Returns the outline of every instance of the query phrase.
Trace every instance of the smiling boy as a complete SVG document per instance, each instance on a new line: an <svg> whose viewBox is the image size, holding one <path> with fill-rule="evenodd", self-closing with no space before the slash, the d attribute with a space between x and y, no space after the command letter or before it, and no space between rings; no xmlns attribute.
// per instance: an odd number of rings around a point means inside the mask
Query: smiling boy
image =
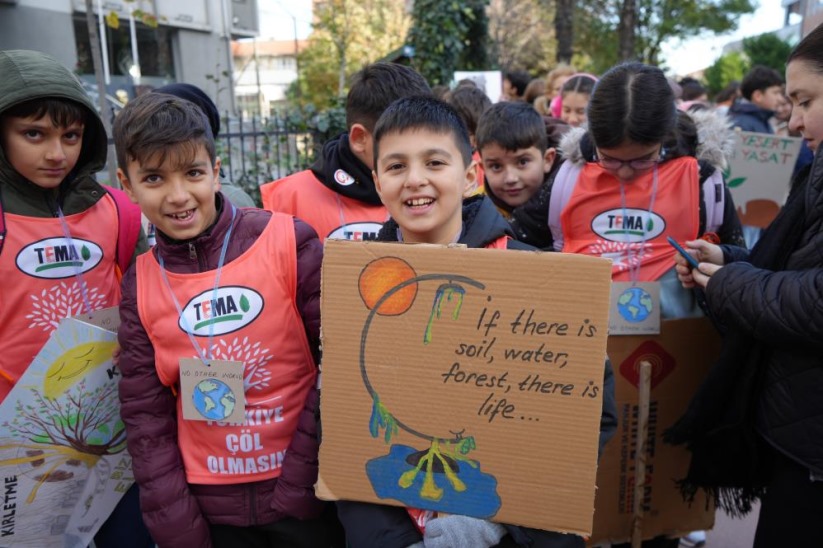
<svg viewBox="0 0 823 548"><path fill-rule="evenodd" d="M508 216L516 207L524 205L537 193L551 171L555 161L556 149L548 146L545 122L539 114L528 104L520 102L502 102L494 105L482 115L478 124L476 139L485 172L486 192L504 215Z"/></svg>
<svg viewBox="0 0 823 548"><path fill-rule="evenodd" d="M489 198L482 195L462 200L465 190L474 180L476 168L471 159L472 150L467 129L456 111L446 103L430 97L409 97L394 102L377 121L374 134L375 180L376 190L391 216L378 234L378 240L410 243L447 244L458 243L473 248L511 249L530 250L534 248L513 239L511 229ZM496 546L571 547L585 546L581 537L493 523L485 520L457 515L429 518L422 510L338 500L338 513L346 531L348 544L353 548L378 546L389 548L466 546L480 548ZM604 384L604 411L601 438L602 445L610 437L616 424L613 396L613 379L609 365Z"/></svg>
<svg viewBox="0 0 823 548"><path fill-rule="evenodd" d="M298 547L335 546L335 525L323 512L332 507L315 499L313 485L317 478L316 359L319 352L319 288L322 247L313 229L288 215L253 209L236 209L218 191L219 166L210 125L202 111L192 103L170 95L151 92L128 103L113 125L121 183L157 230L157 245L124 276L119 339L122 347L120 393L122 413L145 521L160 546L247 546L281 542ZM215 369L242 380L245 422L194 420L184 410L183 401L192 401L196 392L180 379L185 376L196 377ZM235 440L252 440L240 452Z"/></svg>

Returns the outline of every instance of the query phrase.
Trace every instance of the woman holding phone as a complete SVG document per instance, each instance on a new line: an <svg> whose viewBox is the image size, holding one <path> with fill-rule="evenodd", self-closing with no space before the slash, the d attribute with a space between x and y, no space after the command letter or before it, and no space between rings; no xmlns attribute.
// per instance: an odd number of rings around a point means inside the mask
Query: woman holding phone
<svg viewBox="0 0 823 548"><path fill-rule="evenodd" d="M739 247L712 244L699 240L685 242L687 250L701 263L697 270L678 255L676 271L684 288L703 287L709 309L726 328L721 355L680 421L666 433L669 441L686 444L692 452L691 468L682 484L685 492L693 494L700 488L706 489L723 509L734 515L749 512L755 499L762 500L754 547L819 545L823 536L823 386L823 146L823 24L806 36L789 55L786 71L786 91L794 106L788 127L801 134L815 154L814 163L796 176L785 206L750 253Z"/></svg>

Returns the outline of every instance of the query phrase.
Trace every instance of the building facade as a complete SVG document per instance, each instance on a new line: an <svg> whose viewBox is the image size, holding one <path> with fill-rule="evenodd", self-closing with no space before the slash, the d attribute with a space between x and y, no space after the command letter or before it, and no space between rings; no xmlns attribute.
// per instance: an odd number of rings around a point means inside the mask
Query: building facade
<svg viewBox="0 0 823 548"><path fill-rule="evenodd" d="M103 57L109 95L122 98L136 96L144 87L157 87L173 82L186 82L202 87L215 101L221 110L234 110L232 39L256 36L259 31L257 0L92 0L96 28L104 37ZM34 49L50 54L73 70L93 88L95 82L86 14L86 0L0 0L0 49ZM108 24L98 16L108 16Z"/></svg>

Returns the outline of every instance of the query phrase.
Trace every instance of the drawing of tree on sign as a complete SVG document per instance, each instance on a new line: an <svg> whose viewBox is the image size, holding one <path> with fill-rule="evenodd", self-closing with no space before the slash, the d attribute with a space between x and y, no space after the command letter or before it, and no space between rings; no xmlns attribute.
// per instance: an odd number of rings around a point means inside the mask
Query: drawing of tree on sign
<svg viewBox="0 0 823 548"><path fill-rule="evenodd" d="M81 381L58 399L48 399L37 389L31 388L33 404L16 403L16 417L3 423L17 441L0 445L1 454L5 455L7 450L15 451L16 456L0 458L0 465L18 464L24 474L35 479L37 483L26 501L31 502L42 484L68 480L94 467L102 456L116 454L125 450L126 440L124 425L120 419L116 382L88 391L85 381Z"/></svg>
<svg viewBox="0 0 823 548"><path fill-rule="evenodd" d="M480 463L468 455L476 448L476 440L462 428L443 427L443 432L423 432L411 426L415 417L398 417L392 410L392 403L382 399L369 377L369 368L384 368L386 364L374 363L367 357L369 330L382 318L401 317L412 308L419 294L433 290L434 296L426 324L420 328L423 346L429 345L437 336L439 323L458 320L468 289L484 290L483 284L468 277L450 274L434 274L418 275L406 261L395 257L384 257L371 262L362 269L359 279L360 296L369 311L361 333L360 356L360 369L363 382L372 399L372 410L368 427L373 438L382 437L385 443L391 445L389 454L367 461L366 473L377 497L395 499L407 506L486 518L494 516L501 505L496 477L481 471ZM393 443L402 435L408 435L422 447ZM442 424L464 420L459 417L443 416ZM403 325L413 333L416 326Z"/></svg>
<svg viewBox="0 0 823 548"><path fill-rule="evenodd" d="M125 450L126 442L124 425L120 418L116 379L112 373L111 357L116 344L113 333L106 338L97 328L68 319L72 328L57 330L38 354L30 369L42 371L36 383L21 381L6 399L13 401L13 408L6 408L2 429L3 438L0 442L0 467L17 466L18 473L33 479L35 483L27 497L27 502L31 503L45 484L85 478L103 456L116 454Z"/></svg>

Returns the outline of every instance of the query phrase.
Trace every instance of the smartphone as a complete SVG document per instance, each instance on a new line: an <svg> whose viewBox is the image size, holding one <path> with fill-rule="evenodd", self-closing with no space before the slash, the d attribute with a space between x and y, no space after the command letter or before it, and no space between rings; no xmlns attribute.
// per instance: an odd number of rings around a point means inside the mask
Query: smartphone
<svg viewBox="0 0 823 548"><path fill-rule="evenodd" d="M699 265L698 261L670 236L666 238L671 246L672 245L686 260L693 269L698 269Z"/></svg>

